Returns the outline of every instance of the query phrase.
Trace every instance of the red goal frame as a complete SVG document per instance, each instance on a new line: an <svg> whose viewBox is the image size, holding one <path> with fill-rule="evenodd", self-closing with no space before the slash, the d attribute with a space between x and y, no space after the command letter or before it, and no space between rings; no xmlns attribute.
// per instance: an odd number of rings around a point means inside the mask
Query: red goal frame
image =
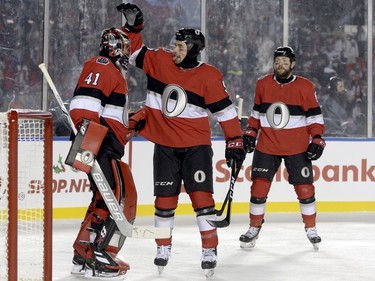
<svg viewBox="0 0 375 281"><path fill-rule="evenodd" d="M8 163L9 167L8 172L8 202L9 206L8 221L8 281L18 281L18 190L18 125L20 119L43 120L44 128L44 161L43 165L44 171L44 199L44 216L43 220L44 228L44 245L43 262L44 264L43 281L52 281L52 212L52 169L53 147L52 116L50 112L32 111L25 111L11 110L8 112L9 128L9 146Z"/></svg>

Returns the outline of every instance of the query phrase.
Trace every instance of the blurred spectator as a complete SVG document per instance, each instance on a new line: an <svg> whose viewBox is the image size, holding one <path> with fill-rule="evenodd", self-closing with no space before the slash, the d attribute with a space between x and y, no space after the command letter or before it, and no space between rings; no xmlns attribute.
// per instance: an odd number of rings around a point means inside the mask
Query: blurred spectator
<svg viewBox="0 0 375 281"><path fill-rule="evenodd" d="M330 79L327 91L320 96L319 101L322 107L322 111L326 127L325 136L334 136L338 137L343 136L357 136L362 130L362 126L365 120L363 114L359 113L353 114L354 105L353 100L354 97L345 89L345 85L343 79L334 75ZM356 112L358 109L356 106Z"/></svg>

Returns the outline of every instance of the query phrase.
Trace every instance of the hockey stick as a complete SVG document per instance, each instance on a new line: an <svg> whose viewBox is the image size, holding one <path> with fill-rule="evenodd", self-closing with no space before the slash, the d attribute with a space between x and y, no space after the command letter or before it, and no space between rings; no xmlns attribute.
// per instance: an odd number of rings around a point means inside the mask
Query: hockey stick
<svg viewBox="0 0 375 281"><path fill-rule="evenodd" d="M230 186L221 210L217 211L217 216L221 216L225 208L226 204L228 204L227 211L225 218L221 220L207 220L207 221L210 225L214 227L221 228L229 226L230 222L231 214L231 204L233 200L234 186L235 183L242 165L241 164L238 168L235 162L233 166L232 165L231 173Z"/></svg>
<svg viewBox="0 0 375 281"><path fill-rule="evenodd" d="M228 202L229 202L228 207L227 215L225 219L223 219L227 222L225 223L218 221L212 221L208 220L208 221L212 226L221 227L225 227L229 225L230 221L231 203L233 198L234 184L238 176L241 166L239 167L232 167L231 173L230 186L224 201L220 210L216 210L216 216L218 217L222 215ZM243 100L244 99L240 98L238 100L238 108L237 113L240 124L242 119ZM223 226L217 226L221 224Z"/></svg>
<svg viewBox="0 0 375 281"><path fill-rule="evenodd" d="M95 160L93 167L90 173L108 209L120 232L124 235L128 237L147 239L150 238L154 239L157 238L167 238L171 237L171 228L150 228L133 226L126 218L123 212L123 209L117 201L107 180L97 160ZM39 67L43 73L63 113L68 120L72 130L77 135L77 130L53 82L44 63L40 63Z"/></svg>

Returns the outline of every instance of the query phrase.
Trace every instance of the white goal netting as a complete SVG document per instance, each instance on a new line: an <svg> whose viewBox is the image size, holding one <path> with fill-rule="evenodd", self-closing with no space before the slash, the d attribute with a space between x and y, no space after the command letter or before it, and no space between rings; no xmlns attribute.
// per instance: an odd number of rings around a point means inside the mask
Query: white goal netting
<svg viewBox="0 0 375 281"><path fill-rule="evenodd" d="M12 260L8 258L14 254L17 256L17 280L44 280L44 269L45 211L44 206L45 196L44 192L45 154L44 124L45 120L26 117L18 119L17 132L17 136L14 141L10 136L12 130L10 122L14 122L13 120L9 121L9 113L0 113L0 122L1 126L0 135L0 252L0 280L9 280L9 274L8 268L13 267ZM15 198L16 204L11 205L10 193L16 188L17 190ZM17 222L16 233L12 232L9 222L12 220ZM14 206L17 207L16 216L12 218L9 210ZM10 245L10 238L16 236L17 249L14 249L14 244ZM16 174L16 184L12 180ZM17 171L15 171L15 163L12 161L17 161L16 165ZM9 145L13 142L13 146Z"/></svg>

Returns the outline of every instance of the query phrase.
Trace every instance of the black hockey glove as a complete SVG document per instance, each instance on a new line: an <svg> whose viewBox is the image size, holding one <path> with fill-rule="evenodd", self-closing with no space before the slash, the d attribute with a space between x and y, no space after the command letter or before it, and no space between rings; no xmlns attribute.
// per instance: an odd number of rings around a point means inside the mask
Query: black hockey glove
<svg viewBox="0 0 375 281"><path fill-rule="evenodd" d="M140 32L144 27L144 23L143 14L141 10L137 5L128 3L121 3L116 7L119 12L123 13L124 16L126 20L125 27L126 30L130 32Z"/></svg>
<svg viewBox="0 0 375 281"><path fill-rule="evenodd" d="M143 108L133 113L130 113L129 116L129 125L128 129L131 130L135 130L133 131L137 132L143 129L145 125L146 122L145 117L146 119L146 114L147 112L145 108Z"/></svg>
<svg viewBox="0 0 375 281"><path fill-rule="evenodd" d="M319 135L315 135L312 140L307 149L306 155L307 159L312 160L316 160L320 158L326 145L325 140Z"/></svg>
<svg viewBox="0 0 375 281"><path fill-rule="evenodd" d="M253 152L255 148L256 140L258 132L257 129L250 127L248 127L242 131L243 135L244 149L247 153L251 153Z"/></svg>
<svg viewBox="0 0 375 281"><path fill-rule="evenodd" d="M236 163L236 167L240 167L242 164L246 156L246 153L243 147L243 142L242 138L238 136L227 140L226 145L225 156L228 167L232 167L234 163Z"/></svg>

